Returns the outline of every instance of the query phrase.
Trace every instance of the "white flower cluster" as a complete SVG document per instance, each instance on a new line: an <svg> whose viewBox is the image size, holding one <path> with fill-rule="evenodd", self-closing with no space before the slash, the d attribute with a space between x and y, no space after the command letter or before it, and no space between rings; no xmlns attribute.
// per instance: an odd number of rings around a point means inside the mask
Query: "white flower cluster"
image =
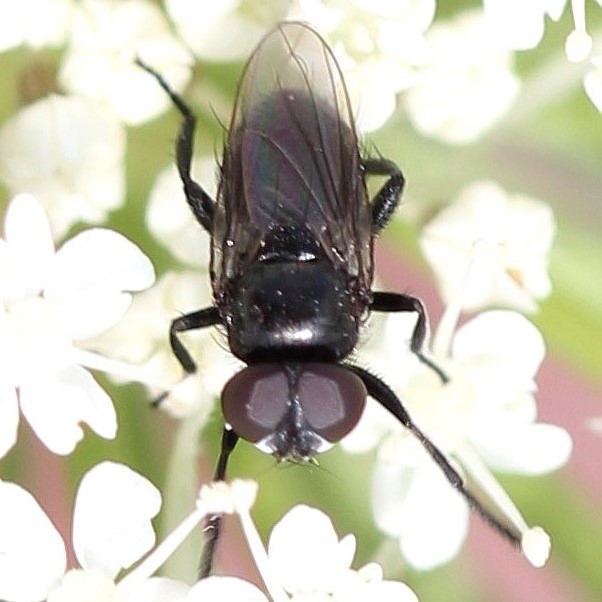
<svg viewBox="0 0 602 602"><path fill-rule="evenodd" d="M132 298L131 292L148 288L154 282L154 270L148 258L125 237L111 230L98 228L80 232L55 251L48 221L38 201L30 194L20 194L13 199L6 213L4 238L0 242L0 398L0 456L4 455L16 442L19 413L18 406L38 436L49 449L58 454L70 454L83 435L79 422L87 423L95 432L106 438L114 438L117 429L115 412L110 399L86 368L119 369L107 358L93 354L86 348L85 340L112 327L127 310Z"/></svg>
<svg viewBox="0 0 602 602"><path fill-rule="evenodd" d="M75 222L103 222L108 212L121 206L125 198L124 182L125 134L123 123L138 124L153 118L170 106L168 97L133 63L138 55L160 68L177 89L183 89L190 77L191 55L170 31L164 16L156 6L144 0L134 0L125 3L100 0L73 1L69 0L41 1L29 0L4 7L0 29L0 49L24 44L35 47L62 45L66 46L58 78L66 94L46 96L26 107L3 126L0 136L0 178L13 194L25 191L35 194L48 210L54 234L61 237Z"/></svg>
<svg viewBox="0 0 602 602"><path fill-rule="evenodd" d="M0 595L4 601L25 601L72 602L84 600L103 602L198 602L214 599L237 599L261 602L269 600L257 587L246 581L232 577L208 577L191 586L179 580L153 576L173 551L208 514L218 512L238 515L246 538L273 601L367 600L372 597L384 601L418 602L414 593L403 583L384 580L379 565L369 564L357 571L350 568L356 542L350 534L340 541L328 517L320 511L306 506L296 506L284 516L273 529L266 553L249 512L256 496L256 483L234 480L231 485L217 483L202 488L194 511L165 539L155 547L156 537L150 521L159 513L162 496L152 483L123 464L103 462L91 468L81 480L74 506L73 525L73 546L79 567L67 569L65 543L34 497L25 490L12 483L0 482L0 578Z"/></svg>

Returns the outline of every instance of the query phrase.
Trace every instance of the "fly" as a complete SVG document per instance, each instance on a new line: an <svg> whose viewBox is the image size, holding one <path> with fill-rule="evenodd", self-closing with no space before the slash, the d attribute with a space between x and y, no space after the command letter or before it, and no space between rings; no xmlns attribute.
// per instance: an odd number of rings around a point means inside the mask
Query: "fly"
<svg viewBox="0 0 602 602"><path fill-rule="evenodd" d="M462 479L441 451L416 426L391 388L375 375L347 359L357 345L360 328L370 312L415 312L418 317L410 342L412 352L447 383L446 374L422 352L428 325L426 311L419 298L404 294L372 291L374 239L386 226L398 204L405 180L397 164L384 158L361 158L350 102L340 69L327 43L307 24L285 21L268 33L252 54L241 77L224 151L219 188L215 202L190 176L195 120L192 111L155 71L138 61L164 88L184 118L176 143L176 162L188 204L199 223L212 236L210 273L214 305L177 318L170 324L169 337L173 352L187 373L195 372L196 364L177 336L181 332L218 325L225 327L231 352L248 365L227 382L220 397L225 422L214 480L225 479L228 459L240 437L279 459L307 462L351 432L361 418L368 395L376 400L419 440L450 482L491 525L516 544L518 537L486 510L464 486ZM219 533L220 516L212 516L207 526L207 539L199 576L208 576ZM365 177L374 175L388 178L371 201L368 196Z"/></svg>

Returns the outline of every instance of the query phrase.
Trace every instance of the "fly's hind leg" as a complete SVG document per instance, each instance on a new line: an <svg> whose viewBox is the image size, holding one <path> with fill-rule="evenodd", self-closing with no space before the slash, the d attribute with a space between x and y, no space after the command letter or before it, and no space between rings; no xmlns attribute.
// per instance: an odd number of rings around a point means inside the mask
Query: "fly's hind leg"
<svg viewBox="0 0 602 602"><path fill-rule="evenodd" d="M177 93L173 90L162 76L138 57L135 63L152 76L169 96L183 117L183 121L176 142L176 162L178 171L182 181L187 201L195 217L207 232L211 234L215 203L208 193L196 182L191 178L191 167L194 135L196 124L196 118L193 112Z"/></svg>
<svg viewBox="0 0 602 602"><path fill-rule="evenodd" d="M377 234L385 228L399 203L405 181L402 173L400 169L393 161L382 158L364 160L363 165L366 175L388 176L387 180L377 193L371 203L372 211L372 230L373 234Z"/></svg>

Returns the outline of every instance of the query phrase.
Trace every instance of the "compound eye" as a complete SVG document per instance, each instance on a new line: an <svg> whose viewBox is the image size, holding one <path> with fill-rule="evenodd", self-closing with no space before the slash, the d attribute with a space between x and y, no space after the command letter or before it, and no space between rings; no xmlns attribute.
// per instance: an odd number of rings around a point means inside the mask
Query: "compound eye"
<svg viewBox="0 0 602 602"><path fill-rule="evenodd" d="M255 444L274 432L285 413L289 402L289 386L286 374L279 364L264 364L255 366L247 367L230 379L222 391L222 409L225 420L231 425L235 433L240 437Z"/></svg>
<svg viewBox="0 0 602 602"><path fill-rule="evenodd" d="M357 425L365 407L367 392L364 384L357 375L343 367L335 364L329 364L312 363L304 366L298 382L298 393L305 420L315 433L329 442L333 443L340 440Z"/></svg>

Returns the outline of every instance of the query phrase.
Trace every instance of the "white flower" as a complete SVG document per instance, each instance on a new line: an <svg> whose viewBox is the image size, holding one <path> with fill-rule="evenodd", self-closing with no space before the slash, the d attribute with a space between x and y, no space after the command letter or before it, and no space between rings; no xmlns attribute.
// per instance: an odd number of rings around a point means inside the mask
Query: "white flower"
<svg viewBox="0 0 602 602"><path fill-rule="evenodd" d="M586 92L591 101L600 112L602 112L602 55L591 58L592 66L584 76L583 84Z"/></svg>
<svg viewBox="0 0 602 602"><path fill-rule="evenodd" d="M586 29L585 0L572 0L571 5L574 22L574 29L567 38L565 44L565 53L569 62L579 62L588 58L593 46L593 41ZM602 4L599 0L598 4Z"/></svg>
<svg viewBox="0 0 602 602"><path fill-rule="evenodd" d="M537 422L536 402L533 394L536 388L534 377L544 357L544 344L541 335L534 325L521 315L514 312L498 310L481 313L456 331L451 355L456 361L468 367L474 388L479 392L477 404L472 412L468 433L470 441L481 457L492 469L517 474L534 475L546 473L563 465L568 458L571 450L571 440L566 431L556 426Z"/></svg>
<svg viewBox="0 0 602 602"><path fill-rule="evenodd" d="M414 84L416 77L416 67L423 62L425 53L424 33L432 22L435 12L435 2L431 0L420 0L412 2L403 2L387 0L369 1L363 0L322 2L315 0L297 0L289 11L288 18L306 21L315 26L326 37L343 70L358 129L363 132L372 131L382 126L394 111L396 104L396 94Z"/></svg>
<svg viewBox="0 0 602 602"><path fill-rule="evenodd" d="M101 332L117 322L130 304L131 292L148 287L155 280L152 265L136 246L120 234L104 229L92 229L76 235L55 252L48 223L40 204L31 195L19 195L13 199L7 211L5 223L5 238L0 240L0 420L1 428L0 456L14 444L18 423L17 403L38 437L55 453L69 454L84 434L79 422L85 422L96 432L107 439L115 436L116 416L111 400L85 368L89 360L101 364L104 358L93 356L78 347L81 341Z"/></svg>
<svg viewBox="0 0 602 602"><path fill-rule="evenodd" d="M195 330L178 335L199 366L197 372L182 379L183 371L169 344L169 324L177 316L192 312L211 305L211 298L208 272L199 271L167 272L152 288L137 295L128 311L116 326L87 343L90 348L105 354L112 354L120 359L137 365L145 376L144 383L151 388L152 395L169 392L159 407L173 416L181 418L194 414L199 422L199 429L211 412L224 384L243 365L225 349L225 342L220 340L220 334L213 327Z"/></svg>
<svg viewBox="0 0 602 602"><path fill-rule="evenodd" d="M268 547L269 564L275 578L290 595L292 600L300 601L321 600L360 601L372 599L382 601L392 600L413 602L417 601L415 594L404 583L384 580L380 566L373 563L365 566L356 571L350 567L355 551L355 538L352 534L339 539L328 516L319 510L303 505L299 505L290 510L276 525L271 534Z"/></svg>
<svg viewBox="0 0 602 602"><path fill-rule="evenodd" d="M472 310L497 304L516 308L522 311L535 311L536 302L549 294L551 286L547 270L548 257L555 230L555 221L551 208L542 202L522 194L509 195L494 182L477 182L462 191L456 201L442 210L423 230L420 241L422 249L437 278L442 295L447 302L462 297L459 301L464 309Z"/></svg>
<svg viewBox="0 0 602 602"><path fill-rule="evenodd" d="M195 219L185 198L182 183L174 164L159 173L149 196L146 215L146 223L149 230L177 259L189 265L202 268L208 273L210 254L210 236ZM191 175L195 179L214 200L217 192L217 167L214 157L201 156L194 158L191 167Z"/></svg>
<svg viewBox="0 0 602 602"><path fill-rule="evenodd" d="M49 589L62 575L66 566L66 554L64 545L58 533L50 520L42 510L33 496L14 483L0 481L0 599L11 601L32 600L36 601L45 599Z"/></svg>
<svg viewBox="0 0 602 602"><path fill-rule="evenodd" d="M590 58L591 53L594 46L593 40L586 30L585 2L577 0L572 2L572 9L575 28L567 38L565 46L565 52L569 61L574 62L580 62ZM599 48L596 48L597 51L595 55L591 57L589 68L587 69L583 79L583 85L587 95L598 110L602 113L602 54L599 53ZM598 4L602 6L602 2L598 0Z"/></svg>
<svg viewBox="0 0 602 602"><path fill-rule="evenodd" d="M485 15L491 26L492 34L498 36L501 42L510 48L518 50L531 49L538 45L542 38L545 26L545 17L549 16L552 20L558 20L562 14L567 3L566 0L532 0L525 2L518 0L483 0ZM565 53L568 61L576 63L589 59L594 47L594 40L587 30L585 0L573 0L570 4L574 23L574 27L567 37L565 43ZM591 56L591 65L584 77L583 82L586 93L597 108L602 112L602 78L600 74L601 56ZM602 2L596 1L602 7Z"/></svg>
<svg viewBox="0 0 602 602"><path fill-rule="evenodd" d="M49 602L64 602L84 599L84 591L90 601L124 602L131 599L115 589L114 578L120 570L129 567L153 546L155 538L150 520L159 512L161 500L158 490L148 481L122 464L103 462L90 469L81 481L75 504L73 526L73 541L75 553L81 569L66 571L65 547L61 537L33 496L17 485L0 481L0 597L6 601L39 600L48 598Z"/></svg>
<svg viewBox="0 0 602 602"><path fill-rule="evenodd" d="M512 54L498 42L482 12L471 11L463 13L449 21L436 23L427 33L427 56L416 83L405 95L405 104L409 116L416 128L422 133L442 140L450 144L465 144L476 139L495 123L509 108L519 89L519 81L512 71Z"/></svg>
<svg viewBox="0 0 602 602"><path fill-rule="evenodd" d="M443 385L438 376L414 360L406 363L406 373L398 368L384 379L396 390L414 421L444 453L458 463L460 471L466 471L491 504L495 506L523 542L524 554L535 563L544 564L547 536L534 537L518 511L491 474L488 468L527 475L542 474L565 464L571 450L569 433L558 427L536 422L536 405L533 395L535 374L544 355L543 341L537 329L520 314L502 310L483 313L454 332L455 320L450 324L450 312L458 310L453 306L441 321L434 338L433 358L448 374L450 382ZM379 406L370 406L356 431L343 443L352 451L362 451L378 445L378 455L373 477L372 500L376 521L380 529L398 539L401 551L412 566L423 570L447 561L455 555L464 540L468 526L466 502L448 483L421 445ZM399 335L396 342L381 351L383 356L399 355ZM391 329L399 332L397 316L390 315ZM535 551L529 547L532 539L536 539ZM373 365L383 368L377 359Z"/></svg>
<svg viewBox="0 0 602 602"><path fill-rule="evenodd" d="M0 19L0 51L24 44L36 48L47 46L58 46L64 43L72 17L74 4L73 0L22 0L18 2L4 2L2 6L2 19Z"/></svg>
<svg viewBox="0 0 602 602"><path fill-rule="evenodd" d="M75 223L80 221L99 222L105 219L107 212L121 206L125 195L124 189L125 133L122 127L111 113L94 102L79 98L51 95L23 109L4 125L0 133L0 177L13 193L28 192L36 195L45 206L52 220L53 230L60 237Z"/></svg>
<svg viewBox="0 0 602 602"><path fill-rule="evenodd" d="M408 461L411 454L402 444L391 448L406 457L404 462L383 458L380 453L374 468L371 501L376 524L382 532L397 540L401 553L411 566L420 570L426 570L452 560L459 552L468 532L469 520L469 508L462 496L452 487L435 464L424 460L414 466Z"/></svg>
<svg viewBox="0 0 602 602"><path fill-rule="evenodd" d="M566 4L566 0L531 0L527 2L523 0L482 0L486 19L490 22L492 34L496 35L509 48L516 50L525 50L535 48L543 37L546 15L556 21L560 18Z"/></svg>
<svg viewBox="0 0 602 602"><path fill-rule="evenodd" d="M250 583L239 578L226 576L210 576L193 585L184 597L169 602L204 602L222 600L234 600L244 602L268 602L267 598L257 587Z"/></svg>
<svg viewBox="0 0 602 602"><path fill-rule="evenodd" d="M129 593L136 592L135 602L142 602L150 599L140 595L141 591L159 581L150 578L165 562L176 549L183 543L193 530L198 529L198 524L210 514L237 514L242 522L248 523L250 519L249 511L256 498L257 492L257 484L251 481L235 480L231 483L215 482L202 487L196 501L196 508L130 573L119 582L118 588ZM228 577L209 577L188 588L183 584L169 580L160 594L168 594L163 598L152 590L148 591L157 596L157 602L203 602L208 599L239 599L263 602L268 600L256 587L239 579ZM178 593L174 587L180 588Z"/></svg>
<svg viewBox="0 0 602 602"><path fill-rule="evenodd" d="M81 481L74 510L73 525L74 551L82 568L98 568L111 577L115 577L121 569L128 568L155 545L155 534L149 520L158 514L161 504L160 492L148 481L124 466L108 462L104 462L95 466Z"/></svg>
<svg viewBox="0 0 602 602"><path fill-rule="evenodd" d="M63 540L33 496L16 484L0 481L0 598L8 602L37 601L58 602L148 602L195 602L210 599L237 599L267 602L267 598L252 584L230 577L210 577L191 587L174 579L152 576L210 512L247 514L256 496L256 486L253 482L235 481L231 484L215 483L202 488L194 511L148 555L156 540L151 521L160 511L161 495L157 488L145 478L121 463L103 462L91 468L83 477L76 496L73 521L73 547L79 567L66 570L66 554ZM141 562L124 576L117 578L123 570L128 570L142 558Z"/></svg>
<svg viewBox="0 0 602 602"><path fill-rule="evenodd" d="M265 3L261 5L245 0L222 0L218 2L208 3L195 0L166 0L165 5L168 13L183 39L199 58L211 61L232 61L246 59L270 26L284 17L287 3Z"/></svg>
<svg viewBox="0 0 602 602"><path fill-rule="evenodd" d="M151 77L136 65L134 61L137 56L163 74L175 91L181 91L189 80L191 59L189 52L173 35L160 10L153 4L144 0L130 0L126 2L115 0L85 0L80 3L74 21L72 37L58 77L68 91L103 101L112 107L122 120L129 124L140 124L158 115L172 105L170 99Z"/></svg>

